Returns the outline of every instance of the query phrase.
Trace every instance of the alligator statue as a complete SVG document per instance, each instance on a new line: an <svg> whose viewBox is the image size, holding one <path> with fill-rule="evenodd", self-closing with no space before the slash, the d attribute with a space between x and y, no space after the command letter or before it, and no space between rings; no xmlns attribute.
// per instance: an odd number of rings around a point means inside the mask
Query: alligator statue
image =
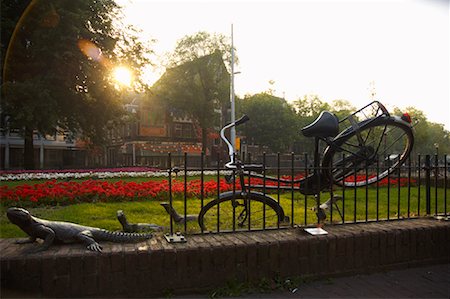
<svg viewBox="0 0 450 299"><path fill-rule="evenodd" d="M41 245L29 251L32 252L38 252L46 250L55 242L66 243L71 243L80 242L86 245L88 250L101 252L102 248L96 241L107 241L123 243L130 242L136 242L146 240L152 237L151 233L144 234L117 232L113 232L98 228L80 225L68 222L52 221L41 219L33 216L26 210L22 208L12 207L7 210L7 216L10 222L20 227L24 232L28 234L29 238L24 240L19 240L15 243L22 244L35 242L37 238L45 240Z"/></svg>
<svg viewBox="0 0 450 299"><path fill-rule="evenodd" d="M117 218L118 220L121 224L124 232L133 233L137 232L152 231L163 231L165 227L156 224L150 223L129 223L123 211L124 210L118 210L117 213Z"/></svg>

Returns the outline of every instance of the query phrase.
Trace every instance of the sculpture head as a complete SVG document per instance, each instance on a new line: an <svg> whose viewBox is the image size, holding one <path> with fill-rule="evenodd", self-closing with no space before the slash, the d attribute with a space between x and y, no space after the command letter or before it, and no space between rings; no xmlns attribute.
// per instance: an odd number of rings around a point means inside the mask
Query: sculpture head
<svg viewBox="0 0 450 299"><path fill-rule="evenodd" d="M30 222L32 218L30 213L26 210L22 208L14 207L12 207L7 210L7 217L10 221L12 223L16 225L26 224L26 223Z"/></svg>

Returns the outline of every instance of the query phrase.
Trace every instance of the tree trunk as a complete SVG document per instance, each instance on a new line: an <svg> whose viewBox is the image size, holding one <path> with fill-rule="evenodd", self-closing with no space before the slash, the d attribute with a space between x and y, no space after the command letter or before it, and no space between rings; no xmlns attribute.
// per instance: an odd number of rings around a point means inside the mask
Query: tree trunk
<svg viewBox="0 0 450 299"><path fill-rule="evenodd" d="M34 158L34 154L33 133L33 129L28 127L25 127L24 138L24 168L27 170L33 170L35 167Z"/></svg>

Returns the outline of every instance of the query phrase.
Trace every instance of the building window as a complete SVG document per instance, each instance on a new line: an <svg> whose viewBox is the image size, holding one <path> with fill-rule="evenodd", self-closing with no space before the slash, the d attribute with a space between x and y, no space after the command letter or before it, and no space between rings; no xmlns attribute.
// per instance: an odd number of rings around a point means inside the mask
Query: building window
<svg viewBox="0 0 450 299"><path fill-rule="evenodd" d="M188 123L187 124L183 124L183 137L187 138L191 138L193 134L192 133L192 125Z"/></svg>
<svg viewBox="0 0 450 299"><path fill-rule="evenodd" d="M174 127L174 136L177 137L183 137L182 134L182 124L175 124Z"/></svg>
<svg viewBox="0 0 450 299"><path fill-rule="evenodd" d="M192 124L188 123L175 123L174 126L174 137L185 138L192 138L193 135Z"/></svg>
<svg viewBox="0 0 450 299"><path fill-rule="evenodd" d="M150 108L144 109L142 109L141 116L141 124L145 126L163 126L164 124L165 119L164 114L164 110L160 107L155 106Z"/></svg>

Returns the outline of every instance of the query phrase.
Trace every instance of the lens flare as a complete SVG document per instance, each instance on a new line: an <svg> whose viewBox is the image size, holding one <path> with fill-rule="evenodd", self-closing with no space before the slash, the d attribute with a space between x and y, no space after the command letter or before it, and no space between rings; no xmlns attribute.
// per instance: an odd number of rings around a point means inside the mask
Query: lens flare
<svg viewBox="0 0 450 299"><path fill-rule="evenodd" d="M126 86L130 86L132 81L132 74L130 70L127 67L121 66L114 68L114 74L113 72L114 78L119 84Z"/></svg>
<svg viewBox="0 0 450 299"><path fill-rule="evenodd" d="M81 39L78 42L78 46L83 53L85 55L89 58L94 60L98 62L101 62L103 57L101 49L98 47L93 43L87 40Z"/></svg>

